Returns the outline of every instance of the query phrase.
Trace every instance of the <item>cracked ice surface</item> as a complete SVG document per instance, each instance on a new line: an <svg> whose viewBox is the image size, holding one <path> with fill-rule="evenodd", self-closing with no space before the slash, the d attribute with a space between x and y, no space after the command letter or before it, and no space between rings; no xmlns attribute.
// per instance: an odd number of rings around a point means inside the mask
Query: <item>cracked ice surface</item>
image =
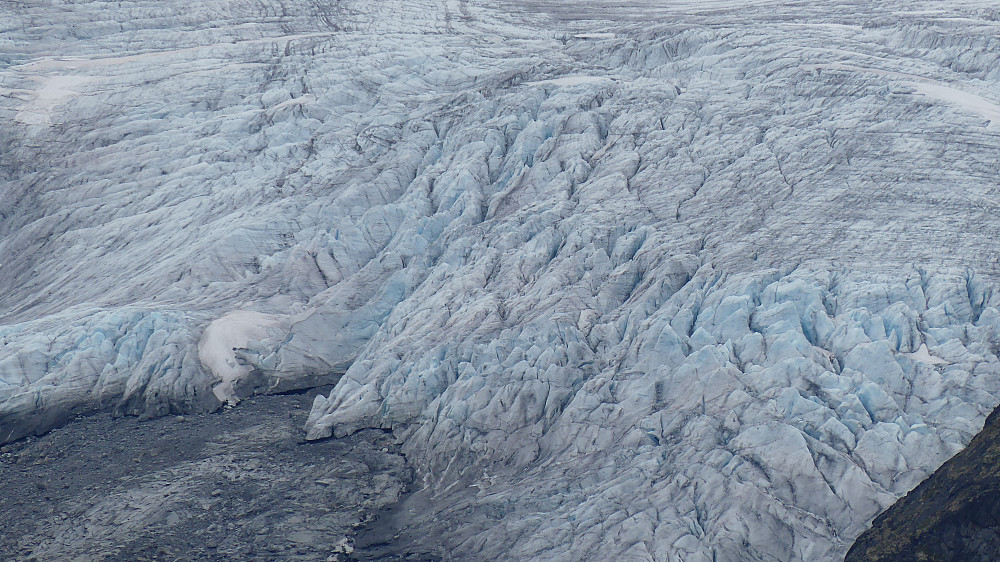
<svg viewBox="0 0 1000 562"><path fill-rule="evenodd" d="M106 407L140 415L217 408L222 400L342 379L328 398L317 399L306 428L312 439L372 427L394 427L424 485L416 497L431 507L409 515L410 545L476 558L820 560L842 554L870 519L967 443L1000 398L1000 293L996 293L998 130L990 125L1000 98L996 9L985 3L895 2L780 6L776 2L616 3L513 2L499 9L480 2L265 2L5 4L0 24L0 339L0 441L45 429L72 413Z"/></svg>

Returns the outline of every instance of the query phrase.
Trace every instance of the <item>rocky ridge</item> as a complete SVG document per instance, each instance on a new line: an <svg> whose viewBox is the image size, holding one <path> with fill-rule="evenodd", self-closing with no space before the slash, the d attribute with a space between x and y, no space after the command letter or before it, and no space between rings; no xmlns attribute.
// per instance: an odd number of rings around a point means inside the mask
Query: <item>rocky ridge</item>
<svg viewBox="0 0 1000 562"><path fill-rule="evenodd" d="M1000 558L1000 519L997 512L997 491L1000 487L1000 475L997 468L1000 457L1000 410L996 410L987 418L984 428L965 449L950 459L933 474L875 519L870 529L861 534L848 553L845 560L949 560L988 561Z"/></svg>

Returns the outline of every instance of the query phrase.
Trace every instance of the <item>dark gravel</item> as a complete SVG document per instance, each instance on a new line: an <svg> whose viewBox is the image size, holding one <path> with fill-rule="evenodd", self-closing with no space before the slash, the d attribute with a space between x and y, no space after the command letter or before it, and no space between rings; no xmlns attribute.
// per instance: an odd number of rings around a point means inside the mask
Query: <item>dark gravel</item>
<svg viewBox="0 0 1000 562"><path fill-rule="evenodd" d="M342 439L305 443L301 429L314 396L326 388L295 394L251 398L232 410L211 414L173 416L146 421L101 414L80 418L41 437L31 437L0 447L0 560L81 560L92 561L193 560L343 560L352 554L354 535L394 505L410 484L411 474L390 433L370 429Z"/></svg>

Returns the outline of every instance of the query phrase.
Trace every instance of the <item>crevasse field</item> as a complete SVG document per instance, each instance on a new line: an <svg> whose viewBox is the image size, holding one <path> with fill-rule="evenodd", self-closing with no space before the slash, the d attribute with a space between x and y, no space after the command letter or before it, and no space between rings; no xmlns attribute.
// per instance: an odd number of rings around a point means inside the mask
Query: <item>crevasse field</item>
<svg viewBox="0 0 1000 562"><path fill-rule="evenodd" d="M926 1L485 2L481 0L37 1L0 4L0 443L44 431L76 414L103 409L144 416L217 409L251 395L339 382L328 397L317 399L304 429L310 440L372 428L393 429L418 477L400 546L460 559L687 560L819 560L840 557L875 516L966 444L1000 400L1000 253L1000 10L994 3Z"/></svg>

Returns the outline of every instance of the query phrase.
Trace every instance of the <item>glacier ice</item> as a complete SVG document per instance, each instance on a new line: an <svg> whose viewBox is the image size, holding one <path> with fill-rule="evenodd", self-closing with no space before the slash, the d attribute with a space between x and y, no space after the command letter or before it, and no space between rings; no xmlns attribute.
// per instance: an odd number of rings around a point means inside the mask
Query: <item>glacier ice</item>
<svg viewBox="0 0 1000 562"><path fill-rule="evenodd" d="M462 557L495 558L812 560L840 556L874 516L966 444L1000 400L1000 293L996 293L998 51L994 39L1000 14L990 4L899 1L877 6L851 2L776 7L770 2L593 3L527 2L499 6L478 1L184 3L142 0L125 5L36 3L0 6L0 375L0 442L46 430L77 413L106 408L141 416L214 409L251 394L340 382L314 405L305 429L310 438L392 427L422 481L412 501L427 503L406 521L410 541Z"/></svg>

